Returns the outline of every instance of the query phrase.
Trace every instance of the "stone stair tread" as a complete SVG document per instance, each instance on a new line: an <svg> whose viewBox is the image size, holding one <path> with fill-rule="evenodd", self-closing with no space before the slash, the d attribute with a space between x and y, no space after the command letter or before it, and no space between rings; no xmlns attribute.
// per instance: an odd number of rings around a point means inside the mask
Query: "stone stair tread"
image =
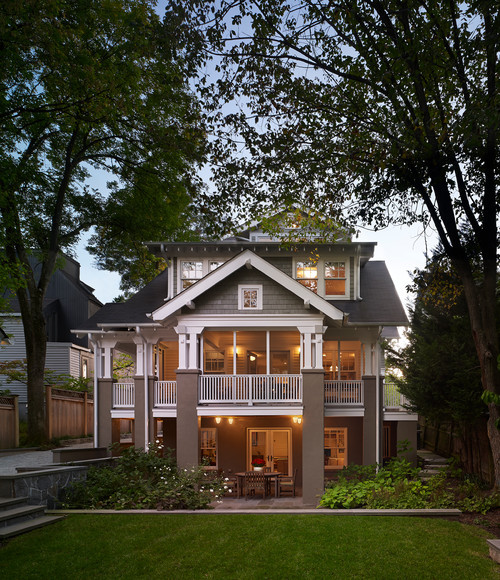
<svg viewBox="0 0 500 580"><path fill-rule="evenodd" d="M64 516L44 515L37 518L14 524L8 526L0 529L0 539L4 539L37 529L64 519Z"/></svg>
<svg viewBox="0 0 500 580"><path fill-rule="evenodd" d="M21 505L23 506L12 507L11 509L5 510L0 512L0 522L4 522L18 517L27 516L38 513L44 513L44 506L30 505Z"/></svg>
<svg viewBox="0 0 500 580"><path fill-rule="evenodd" d="M22 504L27 502L29 498L25 497L9 498L4 497L0 497L0 511L6 509L11 508L11 506Z"/></svg>

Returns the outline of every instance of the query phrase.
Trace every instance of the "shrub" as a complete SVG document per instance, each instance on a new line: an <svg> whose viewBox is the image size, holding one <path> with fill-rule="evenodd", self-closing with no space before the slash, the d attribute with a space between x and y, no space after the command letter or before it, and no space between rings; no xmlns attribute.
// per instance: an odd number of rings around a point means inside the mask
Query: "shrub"
<svg viewBox="0 0 500 580"><path fill-rule="evenodd" d="M223 479L206 471L204 465L188 469L179 469L170 453L165 457L161 456L162 448L152 445L147 452L132 447L124 450L113 466L101 467L91 467L88 472L86 481L75 482L67 489L62 503L63 507L78 509L153 509L162 510L185 509L205 509L215 499L221 496L224 491Z"/></svg>

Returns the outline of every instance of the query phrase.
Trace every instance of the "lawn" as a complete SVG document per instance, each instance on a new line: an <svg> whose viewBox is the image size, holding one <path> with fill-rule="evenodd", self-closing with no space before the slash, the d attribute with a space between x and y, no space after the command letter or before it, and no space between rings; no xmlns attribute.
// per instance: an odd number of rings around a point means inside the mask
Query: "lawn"
<svg viewBox="0 0 500 580"><path fill-rule="evenodd" d="M62 522L11 540L0 548L0 577L5 580L16 579L58 580L151 578L194 579L206 578L257 579L350 578L391 579L498 579L498 566L489 559L485 531L453 522L420 518L316 515L254 515L201 513L197 514L126 515L114 514L71 515Z"/></svg>

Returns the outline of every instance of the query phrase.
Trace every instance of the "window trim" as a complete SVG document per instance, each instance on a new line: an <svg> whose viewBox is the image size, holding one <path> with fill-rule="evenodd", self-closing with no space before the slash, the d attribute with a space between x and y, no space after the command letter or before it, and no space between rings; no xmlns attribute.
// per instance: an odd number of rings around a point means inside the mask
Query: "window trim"
<svg viewBox="0 0 500 580"><path fill-rule="evenodd" d="M343 300L349 299L350 293L350 278L351 262L348 256L339 258L335 257L327 257L318 259L316 263L317 271L317 278L312 280L316 280L317 284L317 290L315 293L328 301ZM345 278L333 278L334 280L341 279L345 280L345 294L326 294L326 280L331 280L332 278L325 278L325 264L332 263L344 263L345 271ZM293 261L293 277L297 282L302 283L303 280L309 280L306 278L297 278L297 270L298 264L312 261L304 257L295 257ZM307 288L309 287L305 284L301 284Z"/></svg>
<svg viewBox="0 0 500 580"><path fill-rule="evenodd" d="M324 467L325 471L339 470L343 469L343 467L348 465L348 427L324 427L324 445L325 465ZM333 459L342 460L342 464L332 465L326 465L327 456L331 458L331 454L327 455L326 451L327 447L325 445L327 432L332 432L335 431L343 431L344 441L344 445L342 448L344 452L343 456L339 458L338 456ZM338 445L335 449L341 449ZM335 448L331 447L330 450Z"/></svg>
<svg viewBox="0 0 500 580"><path fill-rule="evenodd" d="M200 461L203 461L202 449L210 449L208 450L215 449L215 465L206 466L205 469L208 470L218 470L218 431L216 427L200 427L199 453ZM201 433L204 431L212 431L213 435L214 447L202 447L203 438Z"/></svg>
<svg viewBox="0 0 500 580"><path fill-rule="evenodd" d="M254 312L257 311L261 311L263 308L263 292L261 284L239 284L238 287L238 310ZM244 307L244 292L247 290L257 290L257 307Z"/></svg>

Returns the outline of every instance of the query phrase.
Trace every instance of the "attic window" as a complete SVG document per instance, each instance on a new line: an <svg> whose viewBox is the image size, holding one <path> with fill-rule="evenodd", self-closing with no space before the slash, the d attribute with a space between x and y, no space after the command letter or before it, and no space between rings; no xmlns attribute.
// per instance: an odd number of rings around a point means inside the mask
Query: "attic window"
<svg viewBox="0 0 500 580"><path fill-rule="evenodd" d="M182 290L187 288L203 277L203 261L183 261L181 264L181 272Z"/></svg>
<svg viewBox="0 0 500 580"><path fill-rule="evenodd" d="M238 310L262 310L262 286L258 285L246 286L240 285L238 288Z"/></svg>
<svg viewBox="0 0 500 580"><path fill-rule="evenodd" d="M318 272L317 263L309 261L296 262L296 277L299 282L311 290L317 293L318 283Z"/></svg>
<svg viewBox="0 0 500 580"><path fill-rule="evenodd" d="M325 296L344 296L346 292L346 271L345 262L325 262L324 266L325 288Z"/></svg>

